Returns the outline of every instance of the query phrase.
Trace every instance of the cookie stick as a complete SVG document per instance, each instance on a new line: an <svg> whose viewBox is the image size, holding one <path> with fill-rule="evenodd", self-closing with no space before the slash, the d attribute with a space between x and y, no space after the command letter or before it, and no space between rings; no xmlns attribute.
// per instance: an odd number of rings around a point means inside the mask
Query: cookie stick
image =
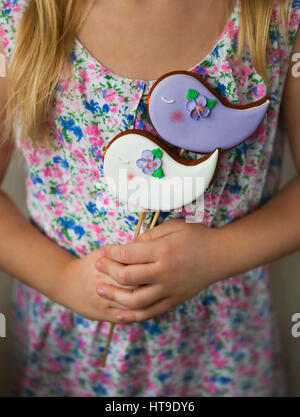
<svg viewBox="0 0 300 417"><path fill-rule="evenodd" d="M109 349L112 340L113 332L115 327L115 323L111 323L109 332L102 360L102 367L105 367ZM139 221L135 232L135 236L133 237L137 238L139 235L145 212L145 210L142 210L140 214ZM148 230L150 230L154 228L157 222L160 212L161 211L157 211L154 216L151 222L150 226Z"/></svg>

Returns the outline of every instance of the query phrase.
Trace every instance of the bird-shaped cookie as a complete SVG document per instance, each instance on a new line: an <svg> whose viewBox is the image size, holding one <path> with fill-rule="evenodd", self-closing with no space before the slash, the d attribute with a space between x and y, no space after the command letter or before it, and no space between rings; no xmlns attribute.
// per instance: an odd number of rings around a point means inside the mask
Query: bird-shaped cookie
<svg viewBox="0 0 300 417"><path fill-rule="evenodd" d="M120 202L130 203L132 207L154 211L168 211L180 208L191 203L201 197L204 192L213 181L219 164L221 152L218 148L212 153L202 158L195 160L188 160L179 156L164 143L152 134L142 130L129 130L118 135L109 145L106 150L104 160L104 175L109 182L114 184L111 187Z"/></svg>
<svg viewBox="0 0 300 417"><path fill-rule="evenodd" d="M258 127L264 117L270 102L269 98L264 98L254 103L241 106L231 104L213 89L197 74L186 71L176 71L164 75L155 82L148 96L148 113L152 123L160 137L169 143L179 148L198 153L209 153L218 148L225 150L235 147L248 138Z"/></svg>

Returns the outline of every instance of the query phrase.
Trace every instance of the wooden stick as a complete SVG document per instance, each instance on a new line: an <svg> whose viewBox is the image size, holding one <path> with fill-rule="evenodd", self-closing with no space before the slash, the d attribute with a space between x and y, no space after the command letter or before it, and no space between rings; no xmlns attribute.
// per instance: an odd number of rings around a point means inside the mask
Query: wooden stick
<svg viewBox="0 0 300 417"><path fill-rule="evenodd" d="M160 212L161 211L157 211L154 216L150 225L149 230L153 229L155 226L157 222Z"/></svg>
<svg viewBox="0 0 300 417"><path fill-rule="evenodd" d="M145 210L142 210L140 214L139 220L137 225L137 229L136 227L134 238L137 238L139 236L140 232L144 217L145 214Z"/></svg>
<svg viewBox="0 0 300 417"><path fill-rule="evenodd" d="M105 367L109 349L112 339L114 329L116 324L115 323L111 323L109 333L107 339L105 348L102 360L102 367ZM145 213L145 210L142 210L140 214L138 224L136 228L134 238L136 238L139 236L144 217ZM155 225L157 220L156 218ZM157 212L155 215L156 216ZM152 223L154 220L153 218L153 220Z"/></svg>
<svg viewBox="0 0 300 417"><path fill-rule="evenodd" d="M107 339L105 348L102 360L102 367L105 367L106 365L106 361L108 354L109 349L113 334L114 329L115 327L115 323L111 323L109 333Z"/></svg>
<svg viewBox="0 0 300 417"><path fill-rule="evenodd" d="M183 154L185 150L183 147L180 151L179 156L181 157Z"/></svg>

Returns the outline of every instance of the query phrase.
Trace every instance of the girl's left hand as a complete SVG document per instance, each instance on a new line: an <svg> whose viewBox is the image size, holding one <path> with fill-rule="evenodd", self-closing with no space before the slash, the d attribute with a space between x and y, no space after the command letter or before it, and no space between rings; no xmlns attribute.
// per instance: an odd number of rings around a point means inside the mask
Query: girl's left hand
<svg viewBox="0 0 300 417"><path fill-rule="evenodd" d="M118 245L108 246L101 249L102 256L96 263L96 269L112 277L115 281L123 286L130 286L132 289L123 289L110 285L102 285L97 290L99 295L123 305L126 310L120 310L120 320L125 323L144 321L159 315L191 298L202 290L224 277L224 262L226 258L222 260L223 244L219 229L207 228L200 224L189 224L182 220L171 220L144 233L135 241L125 245Z"/></svg>

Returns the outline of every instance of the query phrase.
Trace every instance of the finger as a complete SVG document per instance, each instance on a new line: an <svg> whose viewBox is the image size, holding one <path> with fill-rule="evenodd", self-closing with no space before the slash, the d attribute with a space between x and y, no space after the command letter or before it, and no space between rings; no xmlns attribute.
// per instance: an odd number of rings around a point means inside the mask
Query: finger
<svg viewBox="0 0 300 417"><path fill-rule="evenodd" d="M119 309L125 309L129 308L117 302L107 298L104 299L100 300L100 301L104 302L106 307L112 309L110 308Z"/></svg>
<svg viewBox="0 0 300 417"><path fill-rule="evenodd" d="M127 309L127 307L119 303L109 300L107 300L107 307L111 309L111 308L118 309Z"/></svg>
<svg viewBox="0 0 300 417"><path fill-rule="evenodd" d="M154 242L138 243L134 242L123 245L119 245L107 246L102 249L103 256L112 260L126 264L143 264L156 261L158 256L155 246ZM101 257L97 262L101 262Z"/></svg>
<svg viewBox="0 0 300 417"><path fill-rule="evenodd" d="M157 278L157 269L155 263L142 264L132 265L125 265L121 263L106 258L102 258L100 262L97 263L97 267L98 271L113 278L116 282L122 286L126 287L130 286L132 287L140 285L152 283L155 278Z"/></svg>
<svg viewBox="0 0 300 417"><path fill-rule="evenodd" d="M158 316L164 313L170 309L170 298L165 298L156 303L149 307L144 309L134 310L120 310L117 316L121 321L122 323L127 324L144 321Z"/></svg>
<svg viewBox="0 0 300 417"><path fill-rule="evenodd" d="M106 273L102 272L99 272L100 276L100 280L98 280L97 286L104 284L111 285L115 286L119 288L123 288L128 290L131 289L131 290L136 289L136 286L124 285L121 284L115 279L111 276ZM114 261L107 260L107 261L112 262ZM100 266L99 267L100 269Z"/></svg>
<svg viewBox="0 0 300 417"><path fill-rule="evenodd" d="M127 307L128 309L137 310L144 309L156 303L163 298L163 294L159 285L147 285L139 288L133 291L126 290L117 288L112 286L101 286L98 290L98 295L105 298L116 302L123 306Z"/></svg>
<svg viewBox="0 0 300 417"><path fill-rule="evenodd" d="M152 241L156 239L159 239L169 234L174 233L180 231L184 222L184 220L180 219L174 219L161 224L157 226L152 229L147 231L139 236L136 240L136 241L141 242L148 242Z"/></svg>
<svg viewBox="0 0 300 417"><path fill-rule="evenodd" d="M108 308L105 313L105 319L99 319L99 321L104 321L116 324L121 324L123 325L128 324L130 323L124 322L123 317L123 312L124 310L116 308Z"/></svg>

